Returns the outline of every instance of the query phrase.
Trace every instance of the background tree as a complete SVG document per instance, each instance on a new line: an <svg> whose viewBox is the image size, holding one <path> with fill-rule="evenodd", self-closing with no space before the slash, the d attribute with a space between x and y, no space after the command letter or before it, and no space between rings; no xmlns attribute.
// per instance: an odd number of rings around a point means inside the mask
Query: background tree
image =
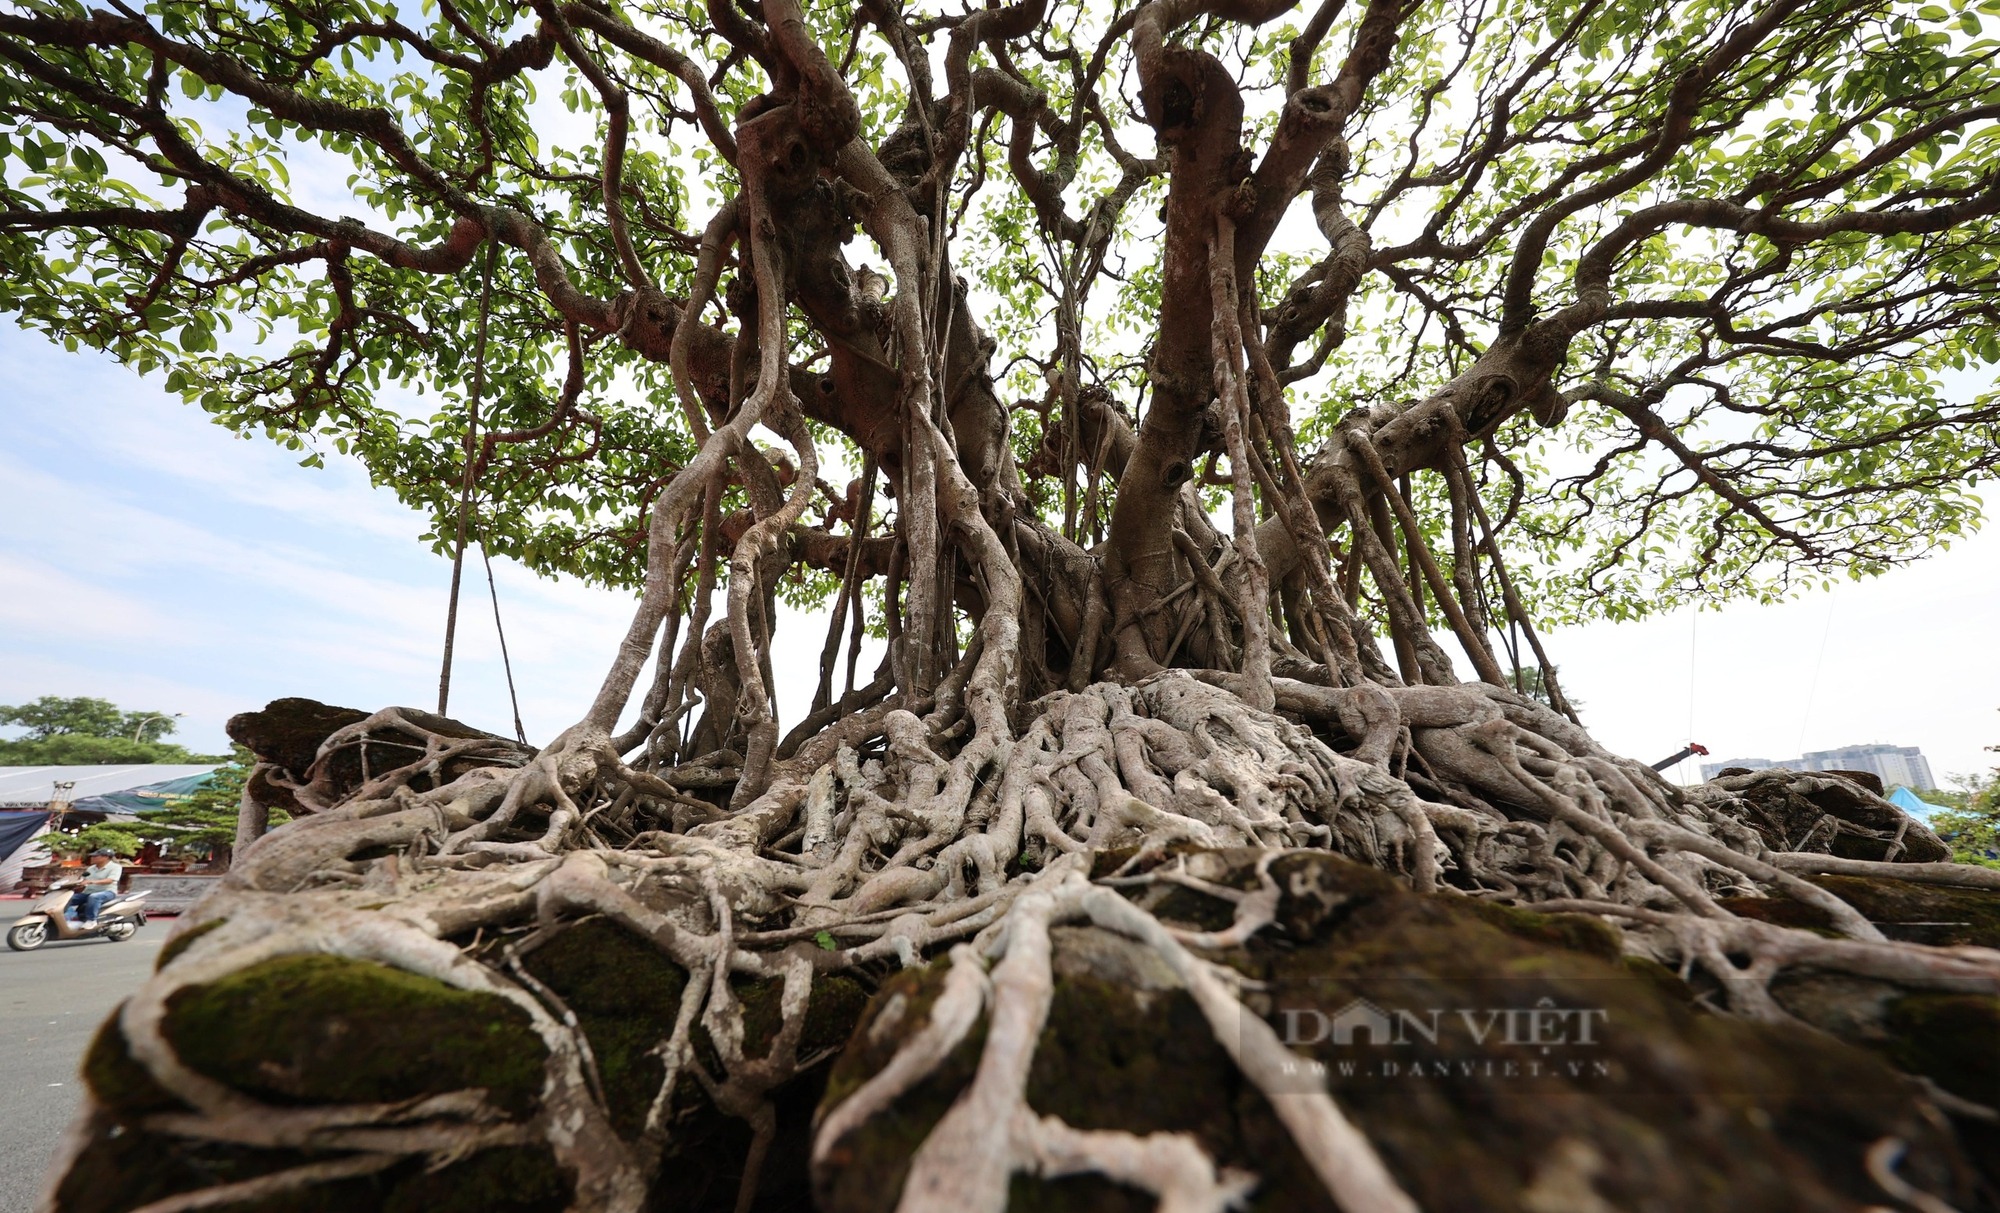
<svg viewBox="0 0 2000 1213"><path fill-rule="evenodd" d="M129 735L133 730L126 727L128 715L106 700L84 697L70 698L44 696L31 703L17 706L0 705L0 723L25 728L27 740L41 741L57 735L74 734L102 737ZM165 716L162 733L172 731L172 719ZM140 737L134 740L157 740L158 734L151 738Z"/></svg>
<svg viewBox="0 0 2000 1213"><path fill-rule="evenodd" d="M175 713L123 711L107 700L85 697L43 696L31 703L17 706L0 705L0 724L24 728L24 737L0 740L0 765L77 765L143 763L194 763L223 761L222 757L191 753L185 747L160 740L176 730Z"/></svg>
<svg viewBox="0 0 2000 1213"><path fill-rule="evenodd" d="M1981 775L1952 775L1947 780L1953 787L1924 794L1947 807L1948 811L1932 814L1931 825L1952 851L1954 861L2000 868L2000 767ZM2000 745L1987 748L2000 753Z"/></svg>
<svg viewBox="0 0 2000 1213"><path fill-rule="evenodd" d="M1954 862L2000 867L2000 797L1993 794L2000 782L1989 778L1963 808L1949 809L1932 814L1931 827L1950 848Z"/></svg>
<svg viewBox="0 0 2000 1213"><path fill-rule="evenodd" d="M537 752L407 708L329 722L305 752L274 728L248 793L311 815L254 846L191 921L206 930L119 1015L129 1053L180 1104L179 1140L360 1151L242 1182L217 1202L532 1138L554 1153L583 1209L637 1209L672 1146L684 1072L751 1130L739 1207L752 1205L818 984L955 952L951 990L888 1068L818 1121L815 1165L942 1063L989 1007L979 1079L909 1159L904 1208L997 1209L1015 1172L1096 1171L1183 1208L1226 1208L1245 1183L1197 1145L1032 1116L1021 1086L1053 993L1049 925L1089 919L1166 961L1341 1207L1405 1210L1425 1167L1390 1168L1323 1089L1284 1098L1281 1046L1200 951L1252 940L1277 914L1279 856L1332 849L1430 892L1604 915L1739 1017L1789 1023L1771 983L1800 966L1981 996L2000 988L2000 954L1900 943L1798 873L1832 869L1974 884L1930 833L1833 781L1678 789L1594 744L1561 696L1536 625L1786 589L1911 560L1975 522L1973 486L2000 462L1990 369L2000 358L1996 56L1974 8L1851 0L1659 3L1184 0L1098 6L1039 0L973 10L888 3L366 3L42 3L0 14L3 305L60 340L107 350L240 430L352 456L436 520L431 538L638 590L634 619L592 704ZM274 1110L184 1064L162 1027L171 997L297 952L383 962L511 1004L546 1050L545 1118L508 1121L477 1100ZM519 961L580 915L601 915L681 973L653 1115L617 1125L586 1035ZM783 603L831 607L811 713L781 731L769 641ZM1235 907L1226 931L1173 930L1114 890L1175 883ZM1243 890L1152 866L1169 844L1260 848ZM1761 889L1804 900L1833 939L1722 906L1719 895ZM1494 635L1524 639L1552 708L1508 690ZM856 669L870 628L888 641L872 680ZM746 1017L784 1028L746 1052Z"/></svg>

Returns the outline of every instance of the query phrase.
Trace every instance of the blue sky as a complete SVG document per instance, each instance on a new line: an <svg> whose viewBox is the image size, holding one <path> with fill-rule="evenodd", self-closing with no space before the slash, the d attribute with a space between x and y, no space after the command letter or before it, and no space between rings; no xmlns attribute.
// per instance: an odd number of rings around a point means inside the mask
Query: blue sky
<svg viewBox="0 0 2000 1213"><path fill-rule="evenodd" d="M279 696L302 695L351 706L434 705L449 565L417 543L423 523L389 494L372 489L357 464L330 458L325 470L306 469L268 442L238 438L99 355L74 355L11 327L0 331L0 363L9 369L0 420L0 703L47 694L103 696L128 707L186 712L178 738L197 748L223 748L226 717ZM546 739L589 697L627 617L624 596L543 580L502 561L495 566L529 733ZM452 713L495 731L511 732L486 588L476 560L468 560Z"/></svg>
<svg viewBox="0 0 2000 1213"><path fill-rule="evenodd" d="M349 706L434 705L449 564L417 544L424 525L352 464L329 454L326 469L306 469L265 441L236 439L156 387L94 354L69 354L36 335L0 323L0 699L14 704L43 694L104 696L125 707L186 712L178 738L196 749L222 749L227 716L291 694ZM1610 748L1650 761L1675 751L1691 734L1722 756L1790 757L1806 750L1874 740L1922 746L1936 772L1984 770L2000 758L1980 749L2000 739L2000 531L1992 531L1911 569L1773 607L1752 606L1567 630L1549 639L1569 690L1585 703L1585 721ZM544 741L584 710L626 623L630 597L540 578L502 560L495 568L530 740ZM469 559L452 714L500 733L511 730L483 576ZM794 720L809 689L781 672L815 669L820 628L780 627L781 713Z"/></svg>

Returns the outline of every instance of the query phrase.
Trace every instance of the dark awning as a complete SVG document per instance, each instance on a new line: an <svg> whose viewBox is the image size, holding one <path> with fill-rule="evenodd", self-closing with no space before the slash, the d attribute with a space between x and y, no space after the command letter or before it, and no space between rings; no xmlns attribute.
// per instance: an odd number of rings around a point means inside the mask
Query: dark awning
<svg viewBox="0 0 2000 1213"><path fill-rule="evenodd" d="M25 811L0 811L0 860L4 860L29 840L42 831L49 815L46 810L29 810Z"/></svg>

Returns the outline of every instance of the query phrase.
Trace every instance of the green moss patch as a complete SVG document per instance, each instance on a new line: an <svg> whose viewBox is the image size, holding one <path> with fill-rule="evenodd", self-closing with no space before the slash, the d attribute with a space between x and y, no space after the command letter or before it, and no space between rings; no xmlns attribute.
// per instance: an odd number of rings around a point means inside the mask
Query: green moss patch
<svg viewBox="0 0 2000 1213"><path fill-rule="evenodd" d="M603 919L592 919L572 926L530 954L523 963L530 973L560 996L575 1015L594 1054L614 1129L629 1138L640 1132L664 1075L664 1064L653 1051L671 1032L688 975L649 943Z"/></svg>
<svg viewBox="0 0 2000 1213"><path fill-rule="evenodd" d="M186 951L195 941L224 924L228 920L224 918L211 921L178 934L163 946L155 962L155 972L162 970L173 960Z"/></svg>
<svg viewBox="0 0 2000 1213"><path fill-rule="evenodd" d="M489 1149L433 1173L419 1170L398 1182L381 1205L382 1213L559 1213L568 1207L574 1190L571 1178L546 1148Z"/></svg>
<svg viewBox="0 0 2000 1213"><path fill-rule="evenodd" d="M1613 962L1621 958L1622 948L1619 930L1602 919L1578 914L1544 914L1479 899L1467 898L1454 904L1493 926L1514 936L1548 946L1580 952Z"/></svg>
<svg viewBox="0 0 2000 1213"><path fill-rule="evenodd" d="M860 983L847 975L821 976L814 984L798 1049L801 1060L840 1049L851 1036L869 1002L869 991Z"/></svg>
<svg viewBox="0 0 2000 1213"><path fill-rule="evenodd" d="M230 1213L563 1213L573 1194L572 1180L545 1147L487 1150L433 1172L418 1158L377 1173L219 1207ZM57 1193L56 1213L123 1213L160 1199L251 1179L333 1156L186 1141L128 1128L118 1128L94 1138L65 1178Z"/></svg>
<svg viewBox="0 0 2000 1213"><path fill-rule="evenodd" d="M1990 1107L2000 1106L2000 998L1984 995L1945 993L1910 994L1889 1004L1885 1018L1893 1039L1886 1052L1905 1070L1928 1077L1950 1092Z"/></svg>
<svg viewBox="0 0 2000 1213"><path fill-rule="evenodd" d="M119 1011L115 1009L98 1029L87 1048L81 1067L82 1076L97 1102L122 1121L156 1112L184 1109L184 1105L156 1081L148 1070L132 1058L119 1022Z"/></svg>
<svg viewBox="0 0 2000 1213"><path fill-rule="evenodd" d="M169 1003L164 1032L182 1060L192 1068L252 1094L278 1102L360 1102L393 1101L466 1088L484 1088L499 1107L518 1117L530 1111L542 1085L546 1051L523 1011L492 995L459 990L437 981L383 965L322 955L275 958L175 995Z"/></svg>
<svg viewBox="0 0 2000 1213"><path fill-rule="evenodd" d="M264 1175L307 1161L306 1155L183 1141L122 1126L113 1126L91 1137L58 1186L53 1213L122 1213L174 1195ZM242 1213L240 1204L229 1213Z"/></svg>
<svg viewBox="0 0 2000 1213"><path fill-rule="evenodd" d="M974 1074L987 1029L983 1018L936 1070L863 1128L833 1144L828 1156L828 1182L813 1191L815 1207L823 1210L892 1209L905 1181L913 1152L943 1116ZM833 1066L819 1107L830 1111L888 1064L904 1040L929 1022L929 1010L943 989L948 963L941 962L919 970L904 970L888 980L869 1004L848 1045Z"/></svg>

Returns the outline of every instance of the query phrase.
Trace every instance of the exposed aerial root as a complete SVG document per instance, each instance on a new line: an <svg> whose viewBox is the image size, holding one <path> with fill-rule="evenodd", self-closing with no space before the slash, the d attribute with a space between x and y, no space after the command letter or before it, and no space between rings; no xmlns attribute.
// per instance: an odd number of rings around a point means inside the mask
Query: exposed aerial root
<svg viewBox="0 0 2000 1213"><path fill-rule="evenodd" d="M1791 872L1836 874L1883 877L1929 884L2000 891L2000 871L1966 864L1948 863L1891 863L1843 858L1831 855L1804 853L1776 853L1769 857L1773 865Z"/></svg>
<svg viewBox="0 0 2000 1213"><path fill-rule="evenodd" d="M317 1184L365 1175L386 1169L400 1160L396 1154L358 1154L350 1157L303 1165L273 1174L161 1199L139 1207L132 1213L190 1213L194 1210L214 1208L282 1196Z"/></svg>
<svg viewBox="0 0 2000 1213"><path fill-rule="evenodd" d="M1248 1013L1210 965L1192 955L1153 917L1123 899L1100 889L1079 895L1084 911L1099 925L1133 937L1157 950L1187 987L1217 1039L1253 1084L1263 1093L1336 1203L1348 1213L1415 1213L1416 1206L1390 1174L1367 1139L1346 1117L1320 1082L1301 1086L1295 1059L1264 1020Z"/></svg>
<svg viewBox="0 0 2000 1213"><path fill-rule="evenodd" d="M1255 1185L1254 1177L1218 1169L1193 1140L1180 1135L1081 1132L1030 1109L1024 1092L1053 993L1049 929L1055 923L1085 919L1138 940L1158 953L1192 994L1217 1040L1265 1095L1340 1207L1353 1213L1413 1213L1416 1206L1399 1188L1363 1135L1345 1118L1323 1087L1300 1089L1295 1061L1264 1022L1249 1013L1207 963L1195 957L1152 915L1106 889L1091 885L1073 864L1059 861L974 948L955 951L954 974L973 971L980 950L999 955L992 970L988 1033L972 1083L918 1148L898 1208L906 1213L964 1210L995 1213L1005 1208L1010 1179L1018 1172L1051 1175L1090 1171L1153 1194L1161 1210L1220 1210L1236 1207ZM937 1065L963 1035L981 988L971 975L956 979L938 1003L953 999L882 1071L821 1123L814 1148L816 1158Z"/></svg>

